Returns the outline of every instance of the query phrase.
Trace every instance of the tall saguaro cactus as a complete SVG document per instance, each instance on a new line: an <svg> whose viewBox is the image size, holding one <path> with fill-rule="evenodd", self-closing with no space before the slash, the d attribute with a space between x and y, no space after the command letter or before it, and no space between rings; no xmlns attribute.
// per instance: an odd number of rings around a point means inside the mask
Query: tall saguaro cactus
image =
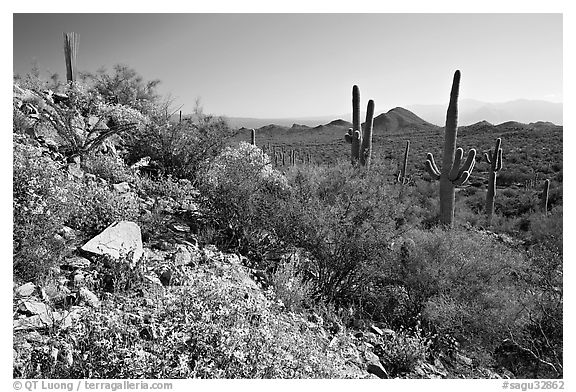
<svg viewBox="0 0 576 392"><path fill-rule="evenodd" d="M456 149L458 108L457 104L459 92L460 78L460 72L458 69L454 75L449 104L447 112L445 130L445 137L442 166L441 172L436 165L432 153L427 154L426 164L426 169L431 176L435 179L440 180L440 220L443 224L452 227L454 216L455 187L464 184L468 179L473 169L475 163L476 153L475 149L470 149L466 160L462 166L463 152L462 148Z"/></svg>
<svg viewBox="0 0 576 392"><path fill-rule="evenodd" d="M252 145L256 145L256 133L255 129L251 129L251 143Z"/></svg>
<svg viewBox="0 0 576 392"><path fill-rule="evenodd" d="M367 108L366 119L363 131L361 124L360 101L360 93L358 85L354 85L352 90L353 122L353 128L350 128L345 136L345 140L351 144L351 161L354 166L359 162L361 166L365 166L369 168L371 161L372 139L374 108L374 100L369 100Z"/></svg>
<svg viewBox="0 0 576 392"><path fill-rule="evenodd" d="M489 165L489 179L486 200L485 209L487 220L487 224L490 225L492 221L492 219L494 208L494 203L496 191L496 181L497 173L501 170L502 166L502 159L501 138L496 139L496 143L494 151L490 151L490 154L486 153L484 155L485 160Z"/></svg>
<svg viewBox="0 0 576 392"><path fill-rule="evenodd" d="M77 58L78 47L79 41L79 34L72 32L64 33L64 49L66 68L67 82L73 82L76 80L77 64L76 62Z"/></svg>
<svg viewBox="0 0 576 392"><path fill-rule="evenodd" d="M353 122L352 120L353 127L351 135L351 155L352 163L355 164L358 162L360 155L360 148L362 135L361 130L360 105L360 91L358 86L354 84L352 91Z"/></svg>

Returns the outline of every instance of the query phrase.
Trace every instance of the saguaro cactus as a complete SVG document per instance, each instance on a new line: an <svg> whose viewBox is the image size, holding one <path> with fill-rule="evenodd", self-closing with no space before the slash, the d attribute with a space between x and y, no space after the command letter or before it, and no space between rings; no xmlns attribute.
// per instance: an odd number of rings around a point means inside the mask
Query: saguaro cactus
<svg viewBox="0 0 576 392"><path fill-rule="evenodd" d="M449 104L447 112L445 130L445 139L441 172L436 165L432 153L427 154L426 164L426 169L431 176L435 179L440 180L440 220L443 224L451 227L453 223L454 213L455 191L455 187L464 184L468 179L473 169L475 162L476 153L475 149L470 149L466 160L462 166L463 151L461 147L456 150L458 108L457 103L459 91L460 79L460 72L458 69L454 75Z"/></svg>
<svg viewBox="0 0 576 392"><path fill-rule="evenodd" d="M251 143L252 145L256 145L256 133L255 129L251 129Z"/></svg>
<svg viewBox="0 0 576 392"><path fill-rule="evenodd" d="M356 165L359 161L362 166L366 166L369 168L371 160L373 122L374 108L374 101L370 100L368 103L365 126L362 132L360 113L360 93L358 85L354 85L352 90L353 122L353 128L350 128L345 136L345 140L351 144L351 161L353 165Z"/></svg>
<svg viewBox="0 0 576 392"><path fill-rule="evenodd" d="M76 79L77 64L76 62L78 49L79 39L79 34L72 32L68 33L63 33L64 37L64 49L66 68L67 82L74 82Z"/></svg>
<svg viewBox="0 0 576 392"><path fill-rule="evenodd" d="M408 158L410 146L410 142L411 141L407 140L404 154L402 167L400 172L398 174L397 181L403 185L407 183L407 177L406 172L407 174L407 168Z"/></svg>
<svg viewBox="0 0 576 392"><path fill-rule="evenodd" d="M485 160L489 165L489 179L486 200L485 209L487 220L488 225L492 224L491 223L494 209L494 203L496 191L496 183L497 173L501 170L502 166L502 159L501 138L496 139L496 143L494 151L490 151L490 154L486 153L484 155Z"/></svg>
<svg viewBox="0 0 576 392"><path fill-rule="evenodd" d="M547 179L544 182L543 190L542 191L542 195L541 208L545 215L547 215L548 211L548 203L549 193L550 181L551 180Z"/></svg>
<svg viewBox="0 0 576 392"><path fill-rule="evenodd" d="M373 99L368 101L366 116L361 143L360 154L360 164L368 169L369 169L371 161L372 140L373 126L374 107L374 103Z"/></svg>
<svg viewBox="0 0 576 392"><path fill-rule="evenodd" d="M362 135L361 127L360 110L360 93L358 85L354 85L352 90L352 94L353 122L353 128L349 129L348 136L346 140L351 143L351 156L352 164L356 164L360 158L360 150Z"/></svg>

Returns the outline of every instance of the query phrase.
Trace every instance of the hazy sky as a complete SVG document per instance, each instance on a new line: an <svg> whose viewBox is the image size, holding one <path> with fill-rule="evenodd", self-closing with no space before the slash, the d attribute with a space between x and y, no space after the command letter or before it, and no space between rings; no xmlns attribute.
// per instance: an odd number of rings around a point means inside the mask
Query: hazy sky
<svg viewBox="0 0 576 392"><path fill-rule="evenodd" d="M74 31L80 34L78 65L80 70L93 71L103 66L111 69L114 64L123 63L134 68L147 79L161 79L160 93L172 95L185 112L193 110L195 99L199 97L206 112L222 115L252 117L300 117L350 113L352 84L359 84L364 106L367 99L375 99L377 112L412 104L439 104L447 102L453 73L457 68L462 71L461 97L490 102L501 102L521 98L562 102L562 14L15 14L13 19L14 73L27 73L35 60L43 73L56 72L65 77L62 31Z"/></svg>

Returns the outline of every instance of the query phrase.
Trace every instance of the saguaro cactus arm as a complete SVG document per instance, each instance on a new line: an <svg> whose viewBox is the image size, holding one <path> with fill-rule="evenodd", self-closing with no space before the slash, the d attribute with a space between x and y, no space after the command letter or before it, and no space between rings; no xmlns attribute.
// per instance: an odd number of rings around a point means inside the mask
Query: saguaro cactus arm
<svg viewBox="0 0 576 392"><path fill-rule="evenodd" d="M428 153L425 165L427 172L430 174L432 178L436 180L440 179L440 172L435 163L434 158L432 153Z"/></svg>
<svg viewBox="0 0 576 392"><path fill-rule="evenodd" d="M497 171L501 170L502 166L502 155L501 142L501 138L498 138L496 141L495 149L488 152L490 153L484 153L484 157L487 163L491 166L491 170L498 172Z"/></svg>
<svg viewBox="0 0 576 392"><path fill-rule="evenodd" d="M459 170L457 176L453 179L450 180L454 182L459 182L465 172L468 172L468 176L471 174L473 169L475 165L476 157L476 151L475 149L471 149L468 154L467 160L465 162ZM458 184L456 185L461 185L465 183L466 181L461 182L463 183Z"/></svg>
<svg viewBox="0 0 576 392"><path fill-rule="evenodd" d="M463 149L459 147L456 151L453 164L449 174L449 179L452 181L456 180L459 176L460 165L463 157Z"/></svg>
<svg viewBox="0 0 576 392"><path fill-rule="evenodd" d="M349 128L348 133L345 134L345 141L348 143L352 143L353 137L353 129L351 128Z"/></svg>

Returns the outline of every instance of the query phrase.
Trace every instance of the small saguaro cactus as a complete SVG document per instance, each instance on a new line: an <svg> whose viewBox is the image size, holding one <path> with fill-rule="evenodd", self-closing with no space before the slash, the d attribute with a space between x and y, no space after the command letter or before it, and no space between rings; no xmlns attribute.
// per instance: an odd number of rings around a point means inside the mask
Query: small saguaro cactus
<svg viewBox="0 0 576 392"><path fill-rule="evenodd" d="M251 129L251 143L252 145L256 145L256 133L255 129Z"/></svg>
<svg viewBox="0 0 576 392"><path fill-rule="evenodd" d="M371 160L372 140L374 105L374 100L369 100L367 108L366 119L363 131L362 129L360 115L360 93L358 85L354 85L352 90L353 122L352 120L353 128L349 129L347 134L345 134L345 140L351 144L351 161L354 166L359 162L361 166L365 166L369 168Z"/></svg>
<svg viewBox="0 0 576 392"><path fill-rule="evenodd" d="M427 171L433 178L440 181L440 221L445 225L451 227L453 223L454 213L455 191L455 186L459 186L465 183L468 179L473 169L475 163L476 153L475 149L470 149L466 160L462 166L463 152L462 148L456 149L457 131L457 122L458 112L457 103L459 91L460 79L460 72L458 69L454 75L449 104L447 112L445 130L445 137L442 166L441 172L436 165L432 153L428 153L425 165Z"/></svg>
<svg viewBox="0 0 576 392"><path fill-rule="evenodd" d="M76 79L76 74L77 68L76 63L78 48L79 38L79 34L72 32L68 33L63 33L64 37L64 49L66 68L67 82L74 82Z"/></svg>
<svg viewBox="0 0 576 392"><path fill-rule="evenodd" d="M407 140L404 154L402 167L400 172L399 172L397 177L397 181L403 185L407 183L408 180L407 175L407 168L408 158L410 146L410 142L411 141Z"/></svg>
<svg viewBox="0 0 576 392"><path fill-rule="evenodd" d="M548 205L549 193L550 181L551 180L547 179L544 182L543 190L542 191L542 195L541 208L545 215L547 215L548 211Z"/></svg>
<svg viewBox="0 0 576 392"><path fill-rule="evenodd" d="M495 149L489 153L485 153L484 157L486 161L489 165L489 179L486 200L485 209L487 220L488 225L491 225L494 208L494 203L496 191L496 181L497 173L501 170L502 166L502 159L501 138L498 138L496 141Z"/></svg>

